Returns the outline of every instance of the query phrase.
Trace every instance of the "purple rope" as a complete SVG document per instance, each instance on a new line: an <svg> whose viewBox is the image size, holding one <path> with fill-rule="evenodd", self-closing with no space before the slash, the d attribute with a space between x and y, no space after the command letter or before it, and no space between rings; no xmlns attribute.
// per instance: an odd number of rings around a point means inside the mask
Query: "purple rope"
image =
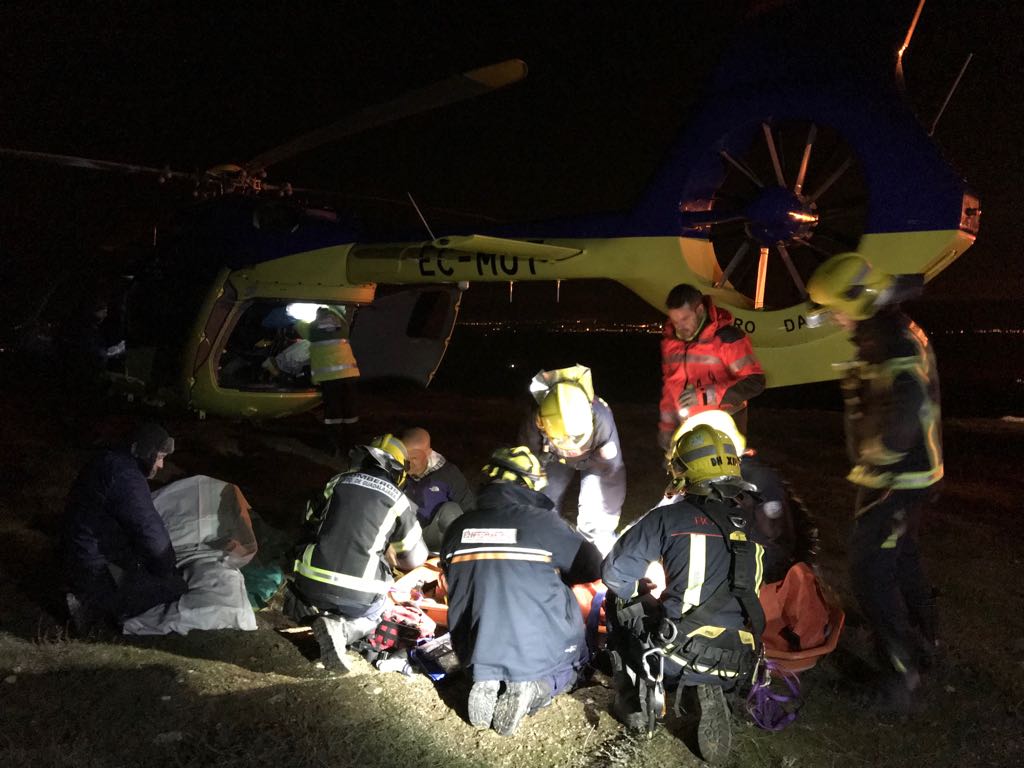
<svg viewBox="0 0 1024 768"><path fill-rule="evenodd" d="M801 706L799 678L796 674L784 669L771 660L766 659L758 680L747 695L747 709L756 725L764 730L775 732L781 731L795 720ZM773 680L782 680L788 693L773 691L770 686Z"/></svg>

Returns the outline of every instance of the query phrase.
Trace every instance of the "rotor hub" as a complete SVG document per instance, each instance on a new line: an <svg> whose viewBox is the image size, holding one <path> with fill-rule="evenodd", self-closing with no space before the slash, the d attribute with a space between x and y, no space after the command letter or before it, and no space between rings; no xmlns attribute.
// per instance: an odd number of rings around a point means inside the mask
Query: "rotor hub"
<svg viewBox="0 0 1024 768"><path fill-rule="evenodd" d="M818 215L814 204L806 201L799 194L780 186L765 187L747 206L745 212L748 219L747 228L748 234L763 246L771 246L780 243L786 243L807 236L818 222Z"/></svg>

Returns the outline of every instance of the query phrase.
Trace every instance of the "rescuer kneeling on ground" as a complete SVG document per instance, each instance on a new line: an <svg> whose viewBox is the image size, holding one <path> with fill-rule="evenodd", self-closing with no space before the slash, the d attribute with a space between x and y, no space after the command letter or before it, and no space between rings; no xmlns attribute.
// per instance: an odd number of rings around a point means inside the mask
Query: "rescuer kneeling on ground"
<svg viewBox="0 0 1024 768"><path fill-rule="evenodd" d="M537 404L533 418L522 430L521 439L537 455L545 469L547 483L544 492L554 503L556 511L560 511L562 499L575 471L580 473L577 527L603 554L608 552L614 542L626 491L626 472L616 425L610 406L595 395L590 369L580 365L538 373L529 386Z"/></svg>
<svg viewBox="0 0 1024 768"><path fill-rule="evenodd" d="M670 454L671 483L667 492L677 500L651 510L622 534L602 566L602 577L609 590L609 617L616 696L612 713L630 728L652 731L663 710L664 691L676 689L676 712L684 710L684 698L697 698L700 714L696 737L701 756L710 763L724 762L731 748L731 722L725 694L751 681L760 653L764 619L759 600L762 548L750 541L750 522L741 505L743 495L757 490L740 477L739 456L728 436L704 424L679 434ZM656 601L650 594L645 575L651 563L660 561L665 570L666 588Z"/></svg>
<svg viewBox="0 0 1024 768"><path fill-rule="evenodd" d="M919 547L919 528L924 507L934 495L943 474L938 374L933 350L925 333L895 305L920 291L920 276L892 276L879 271L857 253L846 253L829 259L818 268L807 285L810 298L823 307L807 318L812 326L828 318L850 333L858 358L849 364L841 384L844 401L847 448L854 466L846 478L858 486L849 550L851 582L859 604L875 630L882 654L893 673L884 688L887 708L906 712L912 691L919 685L921 670L929 665L936 646L937 620L933 589L922 568Z"/></svg>
<svg viewBox="0 0 1024 768"><path fill-rule="evenodd" d="M458 518L447 531L440 559L447 578L449 599L449 622L453 648L462 665L471 668L473 683L468 702L469 723L480 728L491 727L501 735L512 735L524 717L547 705L555 695L571 688L588 655L578 604L568 584L590 582L599 577L601 557L597 549L557 515L550 500L540 493L546 478L538 460L527 447L496 449L483 471L488 481L478 496L476 509Z"/></svg>
<svg viewBox="0 0 1024 768"><path fill-rule="evenodd" d="M120 623L157 605L175 600L185 592L187 585L177 570L175 554L166 526L154 506L147 480L153 478L174 449L174 441L161 426L145 423L134 432L127 449L102 452L80 472L68 495L61 542L64 573L69 591L67 600L70 617L77 631L83 634L103 623Z"/></svg>
<svg viewBox="0 0 1024 768"><path fill-rule="evenodd" d="M284 612L296 621L311 623L325 667L346 671L348 667L345 656L347 646L367 637L375 628L394 578L385 553L390 546L400 568L407 571L424 563L427 552L413 506L400 489L404 486L409 463L403 444L389 433L350 451L350 469L330 479L321 497L309 503L306 520L311 534L295 563L295 576L286 593Z"/></svg>

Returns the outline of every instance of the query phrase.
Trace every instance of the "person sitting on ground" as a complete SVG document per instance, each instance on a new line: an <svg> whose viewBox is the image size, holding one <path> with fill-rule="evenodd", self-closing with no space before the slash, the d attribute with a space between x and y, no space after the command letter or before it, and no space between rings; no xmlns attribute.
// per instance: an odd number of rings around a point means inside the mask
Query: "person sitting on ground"
<svg viewBox="0 0 1024 768"><path fill-rule="evenodd" d="M501 735L512 735L524 717L542 708L557 694L570 688L589 656L577 603L569 584L592 582L599 576L601 556L597 548L558 516L551 501L541 493L546 479L537 457L525 446L496 449L482 471L487 481L477 499L476 508L453 521L446 534L441 553L441 564L447 578L450 632L454 651L462 665L471 669L474 683L468 698L469 723L478 728L491 727Z"/></svg>
<svg viewBox="0 0 1024 768"><path fill-rule="evenodd" d="M683 711L682 700L692 695L698 703L697 743L702 757L709 763L725 762L731 747L730 715L725 694L752 680L759 656L764 617L759 601L762 548L750 541L750 524L740 497L757 489L741 479L738 453L726 434L703 424L679 435L671 452L670 469L672 480L667 493L675 502L654 508L623 533L602 565L602 578L607 586L615 694L612 713L630 728L652 731L662 712L664 690L676 689L676 712ZM645 575L651 563L660 561L665 569L666 587L658 599L653 599Z"/></svg>
<svg viewBox="0 0 1024 768"><path fill-rule="evenodd" d="M186 584L176 568L175 555L166 526L154 506L147 480L154 478L174 449L174 441L163 428L155 424L145 424L137 428L125 449L105 451L88 463L78 475L68 495L62 527L61 554L64 577L68 588L67 601L70 617L77 631L83 634L102 624L119 624L158 605L176 600L186 591Z"/></svg>
<svg viewBox="0 0 1024 768"><path fill-rule="evenodd" d="M349 454L350 469L330 479L322 495L308 505L306 519L312 535L303 545L295 564L295 574L286 591L284 613L296 621L311 624L325 667L347 672L346 648L373 632L386 605L386 596L394 580L386 553L390 547L401 570L411 570L426 561L427 552L412 504L403 492L409 465L404 445L390 433L374 438L369 445L356 446Z"/></svg>
<svg viewBox="0 0 1024 768"><path fill-rule="evenodd" d="M432 448L430 434L423 428L416 427L405 430L400 436L409 456L409 476L404 493L415 503L417 517L423 529L424 540L430 552L435 553L439 551L446 529L457 517L473 508L476 499L463 473L443 456Z"/></svg>

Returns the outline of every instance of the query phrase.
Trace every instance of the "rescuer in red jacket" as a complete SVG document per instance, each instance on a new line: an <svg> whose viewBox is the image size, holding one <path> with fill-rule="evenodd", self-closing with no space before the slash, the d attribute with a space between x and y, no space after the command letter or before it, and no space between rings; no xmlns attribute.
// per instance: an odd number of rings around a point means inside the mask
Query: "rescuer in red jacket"
<svg viewBox="0 0 1024 768"><path fill-rule="evenodd" d="M665 301L668 315L661 344L663 386L660 404L659 445L666 448L674 431L684 419L705 410L718 409L731 414L742 433L746 433L746 408L748 400L761 393L765 386L765 376L747 335L733 323L733 316L728 311L716 307L710 298L691 285L681 283L672 288Z"/></svg>

